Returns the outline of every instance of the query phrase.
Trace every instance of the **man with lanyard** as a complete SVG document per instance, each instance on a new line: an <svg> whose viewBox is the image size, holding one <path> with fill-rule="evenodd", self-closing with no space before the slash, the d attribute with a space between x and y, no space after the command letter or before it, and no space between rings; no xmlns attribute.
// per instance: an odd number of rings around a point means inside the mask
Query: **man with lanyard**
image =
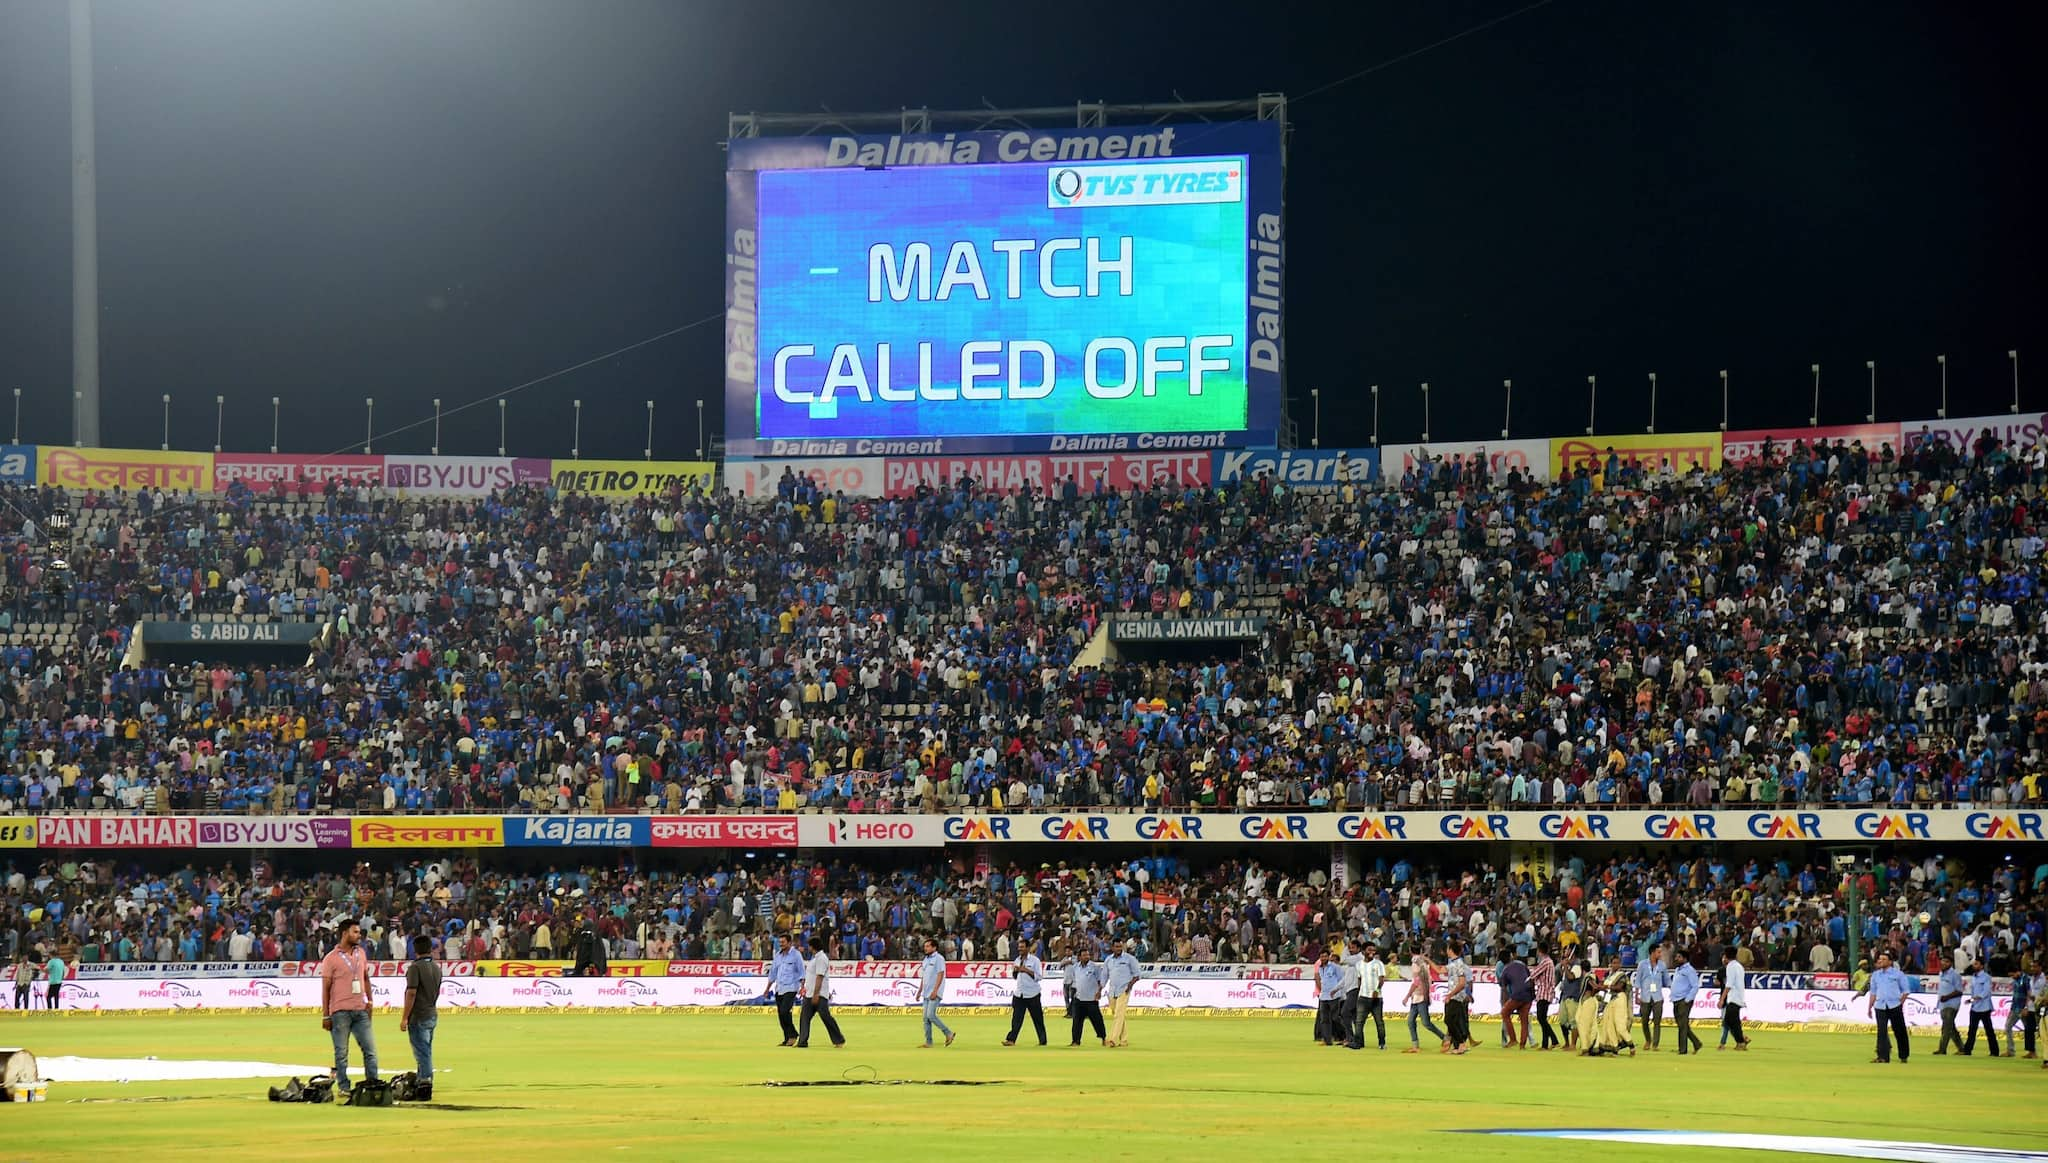
<svg viewBox="0 0 2048 1163"><path fill-rule="evenodd" d="M1446 944L1450 960L1446 967L1447 996L1445 1003L1445 1023L1448 1033L1445 1050L1451 1053L1462 1054L1477 1043L1472 1037L1469 1022L1469 1008L1472 997L1472 976L1458 943L1454 941Z"/></svg>
<svg viewBox="0 0 2048 1163"><path fill-rule="evenodd" d="M362 945L361 921L350 917L339 924L339 942L320 963L323 999L323 1028L331 1032L335 1062L334 1078L337 1091L345 1096L352 1090L347 1076L349 1039L352 1035L362 1050L364 1074L370 1082L378 1081L377 1054L370 1021L373 1004L371 989L371 960Z"/></svg>
<svg viewBox="0 0 2048 1163"><path fill-rule="evenodd" d="M1869 992L1867 1011L1876 1019L1877 1037L1875 1064L1887 1063L1891 1060L1892 1040L1896 1038L1899 1060L1902 1065L1910 1059L1910 1048L1904 1014L1905 1000L1913 990L1906 974L1894 965L1889 950L1881 950L1877 956L1877 968L1871 975L1867 985Z"/></svg>
<svg viewBox="0 0 2048 1163"><path fill-rule="evenodd" d="M1703 1050L1703 1043L1692 1030L1689 1018L1701 985L1699 975L1683 949L1678 949L1672 954L1676 967L1673 973L1669 990L1678 1037L1678 1055L1683 1056Z"/></svg>
<svg viewBox="0 0 2048 1163"><path fill-rule="evenodd" d="M1368 1014L1375 1021L1378 1049L1383 1051L1386 1047L1382 992L1385 976L1385 966L1379 961L1376 945L1366 942L1363 955L1347 954L1347 964L1353 956L1357 959L1354 971L1357 975L1356 1000L1351 1020L1351 1035L1348 1046L1353 1049L1363 1049L1364 1023Z"/></svg>
<svg viewBox="0 0 2048 1163"><path fill-rule="evenodd" d="M1635 971L1633 985L1638 1001L1644 1049L1655 1051L1660 1048L1663 1007L1662 1000L1664 989L1668 983L1663 963L1663 944L1654 944Z"/></svg>
<svg viewBox="0 0 2048 1163"><path fill-rule="evenodd" d="M1730 1036L1735 1040L1737 1051L1746 1051L1750 1043L1741 1026L1741 1013L1746 1001L1746 968L1739 959L1734 945L1725 950L1725 962L1721 980L1723 990L1722 1009L1722 1038L1719 1048L1725 1048Z"/></svg>
<svg viewBox="0 0 2048 1163"><path fill-rule="evenodd" d="M1943 971L1939 978L1938 995L1942 1033L1935 1056L1946 1056L1952 1042L1960 1051L1963 1046L1963 1040L1957 1026L1957 1020L1964 994L1963 978L1957 964L1951 963Z"/></svg>
<svg viewBox="0 0 2048 1163"><path fill-rule="evenodd" d="M1981 957L1971 965L1973 972L1969 982L1969 995L1971 1003L1967 1040L1962 1051L1963 1056L1970 1056L1973 1052L1978 1029L1983 1028L1989 1043L1989 1057L2000 1057L1997 1035L1993 1026L1993 983Z"/></svg>
<svg viewBox="0 0 2048 1163"><path fill-rule="evenodd" d="M1109 1037L1106 1044L1111 1047L1128 1046L1127 1015L1130 998L1140 972L1139 962L1127 949L1122 940L1112 941L1112 954L1105 963L1110 1001Z"/></svg>
<svg viewBox="0 0 2048 1163"><path fill-rule="evenodd" d="M1091 951L1088 941L1077 941L1077 952L1072 964L1070 1005L1071 1011L1071 1046L1079 1046L1084 1023L1092 1025L1100 1043L1107 1046L1107 1033L1100 1005L1100 998L1104 983L1104 974L1101 966L1091 960Z"/></svg>
<svg viewBox="0 0 2048 1163"><path fill-rule="evenodd" d="M30 1007L31 991L35 976L35 968L27 952L18 953L13 972L14 996L14 1008L25 1013Z"/></svg>
<svg viewBox="0 0 2048 1163"><path fill-rule="evenodd" d="M807 1048L810 1028L814 1016L821 1019L834 1047L844 1047L845 1039L830 1010L830 985L831 963L825 952L825 939L815 934L810 939L812 955L806 964L802 984L803 1004L797 1048Z"/></svg>
<svg viewBox="0 0 2048 1163"><path fill-rule="evenodd" d="M1012 966L1013 990L1011 1004L1012 1025L1003 1046L1014 1046L1021 1031L1026 1014L1030 1015L1041 1047L1048 1044L1041 996L1043 973L1043 963L1033 950L1033 943L1024 944Z"/></svg>
<svg viewBox="0 0 2048 1163"><path fill-rule="evenodd" d="M925 955L920 967L919 986L919 999L921 1003L924 1039L920 1048L930 1048L933 1044L932 1036L934 1027L945 1035L945 1045L950 1046L955 1042L955 1033L939 1018L938 1009L943 999L946 977L946 962L935 939L927 937L923 943Z"/></svg>
<svg viewBox="0 0 2048 1163"><path fill-rule="evenodd" d="M1318 1004L1317 1041L1326 1046L1339 1045L1345 1040L1345 1028L1341 1010L1348 1003L1343 988L1344 971L1337 959L1326 952L1316 963Z"/></svg>
<svg viewBox="0 0 2048 1163"><path fill-rule="evenodd" d="M804 972L804 959L794 946L791 936L785 933L777 937L777 949L768 966L768 982L764 987L763 996L774 996L783 1039L781 1044L784 1048L798 1045L798 1031L793 1018Z"/></svg>
<svg viewBox="0 0 2048 1163"><path fill-rule="evenodd" d="M419 1086L415 1097L420 1101L431 1101L433 1077L433 1043L438 1017L437 1007L443 979L443 971L434 957L434 942L430 934L423 930L417 935L414 947L415 958L408 967L399 1030L408 1035L416 1063L416 1076Z"/></svg>

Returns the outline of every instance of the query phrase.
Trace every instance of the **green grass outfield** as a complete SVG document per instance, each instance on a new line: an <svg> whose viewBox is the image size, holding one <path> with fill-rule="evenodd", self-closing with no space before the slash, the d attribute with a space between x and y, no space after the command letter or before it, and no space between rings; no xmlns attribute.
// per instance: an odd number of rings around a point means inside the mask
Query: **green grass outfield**
<svg viewBox="0 0 2048 1163"><path fill-rule="evenodd" d="M961 1038L953 1048L920 1049L916 1016L851 1010L841 1015L849 1046L780 1049L771 1012L443 1012L437 1042L437 1106L370 1109L269 1104L265 1080L53 1085L48 1104L0 1106L0 1159L365 1158L740 1159L1267 1158L1279 1155L1557 1160L1710 1158L1708 1149L1471 1137L1450 1132L1472 1128L1627 1127L1833 1135L2040 1149L2048 1146L2048 1073L2029 1061L1929 1057L1934 1041L1921 1037L1911 1065L1871 1066L1872 1038L1860 1034L1757 1032L1751 1053L1715 1052L1680 1060L1670 1050L1613 1060L1483 1047L1463 1057L1319 1048L1310 1042L1310 1017L1136 1015L1129 1049L1069 1048L1056 1028L1050 1046L999 1047L1007 1018L973 1010L948 1016ZM220 1058L319 1064L331 1057L327 1036L309 1013L0 1014L0 1041L48 1056ZM991 1087L910 1086L773 1089L761 1082L863 1078L999 1080ZM384 1073L411 1068L410 1051L388 1010L376 1019ZM1497 1041L1498 1026L1480 1025L1481 1042Z"/></svg>

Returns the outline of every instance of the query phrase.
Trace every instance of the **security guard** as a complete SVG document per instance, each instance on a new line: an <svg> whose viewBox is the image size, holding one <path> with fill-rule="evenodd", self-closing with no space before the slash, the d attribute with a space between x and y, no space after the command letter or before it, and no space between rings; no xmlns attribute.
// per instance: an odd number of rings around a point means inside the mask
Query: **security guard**
<svg viewBox="0 0 2048 1163"><path fill-rule="evenodd" d="M1071 965L1070 1007L1071 1011L1071 1046L1079 1046L1084 1023L1091 1024L1100 1043L1107 1046L1107 1033L1100 1003L1105 977L1103 966L1093 961L1089 943L1083 941L1078 943L1075 958Z"/></svg>

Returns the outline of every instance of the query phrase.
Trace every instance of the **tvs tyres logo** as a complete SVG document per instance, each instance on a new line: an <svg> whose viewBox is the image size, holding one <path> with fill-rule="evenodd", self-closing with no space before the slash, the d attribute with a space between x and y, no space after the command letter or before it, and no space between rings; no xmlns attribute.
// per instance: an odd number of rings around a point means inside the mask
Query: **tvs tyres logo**
<svg viewBox="0 0 2048 1163"><path fill-rule="evenodd" d="M200 990L178 981L161 980L152 985L136 989L136 997L169 1002L172 1008L185 1009L195 1009L203 1007L203 995Z"/></svg>

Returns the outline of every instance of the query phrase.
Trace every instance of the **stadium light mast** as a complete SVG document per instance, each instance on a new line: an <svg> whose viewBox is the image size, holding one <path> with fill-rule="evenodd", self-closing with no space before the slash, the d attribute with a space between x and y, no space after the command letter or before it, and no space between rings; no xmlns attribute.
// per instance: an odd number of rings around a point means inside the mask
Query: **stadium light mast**
<svg viewBox="0 0 2048 1163"><path fill-rule="evenodd" d="M705 453L704 416L704 402L701 398L695 401L697 416L697 431L696 458L701 461ZM649 401L649 426L648 455L651 460L652 426L652 401Z"/></svg>
<svg viewBox="0 0 2048 1163"><path fill-rule="evenodd" d="M365 401L366 407L366 423L365 440L362 453L369 456L372 452L374 417L374 398L366 397Z"/></svg>
<svg viewBox="0 0 2048 1163"><path fill-rule="evenodd" d="M216 425L216 438L214 450L217 454L223 452L224 406L224 395L217 394L216 399L217 412Z"/></svg>
<svg viewBox="0 0 2048 1163"><path fill-rule="evenodd" d="M1380 390L1379 385L1373 383L1370 387L1373 405L1372 446L1380 447L1379 411L1380 399Z"/></svg>
<svg viewBox="0 0 2048 1163"><path fill-rule="evenodd" d="M2017 349L2009 349L2007 354L2011 365L2013 388L2013 400L2011 408L2013 414L2018 414L2020 409L2019 377L2017 359Z"/></svg>
<svg viewBox="0 0 2048 1163"><path fill-rule="evenodd" d="M1312 448L1320 448L1320 388L1311 388L1312 406Z"/></svg>
<svg viewBox="0 0 2048 1163"><path fill-rule="evenodd" d="M1728 429L1729 415L1729 372L1725 369L1720 369L1719 374L1723 399L1723 413L1720 425L1720 430L1725 433Z"/></svg>
<svg viewBox="0 0 2048 1163"><path fill-rule="evenodd" d="M1947 415L1947 395L1948 381L1945 354L1937 355L1940 381L1940 404L1937 411L1937 417L1945 419Z"/></svg>
<svg viewBox="0 0 2048 1163"><path fill-rule="evenodd" d="M580 433L582 402L579 398L572 401L574 414L571 456L572 460L580 460Z"/></svg>
<svg viewBox="0 0 2048 1163"><path fill-rule="evenodd" d="M1503 423L1500 435L1503 440L1509 439L1510 424L1512 407L1512 378L1502 380L1505 396Z"/></svg>
<svg viewBox="0 0 2048 1163"><path fill-rule="evenodd" d="M1820 379L1821 367L1817 362L1809 366L1813 377L1813 402L1810 414L1809 427L1818 427L1818 407L1820 392Z"/></svg>
<svg viewBox="0 0 2048 1163"><path fill-rule="evenodd" d="M498 447L498 454L501 458L506 455L506 444L507 400L502 397L498 401L500 416L500 439Z"/></svg>
<svg viewBox="0 0 2048 1163"><path fill-rule="evenodd" d="M1656 431L1655 419L1656 413L1657 389L1658 378L1656 372L1648 372L1649 392L1649 419L1646 432L1653 435Z"/></svg>
<svg viewBox="0 0 2048 1163"><path fill-rule="evenodd" d="M17 445L21 444L20 431L20 411L22 391L19 387L13 389L14 411L12 443Z"/></svg>
<svg viewBox="0 0 2048 1163"><path fill-rule="evenodd" d="M646 440L643 450L643 459L651 461L652 442L654 430L654 401L650 399L645 402L647 417L647 425ZM702 444L700 435L699 458L702 458ZM701 401L699 407L701 416Z"/></svg>
<svg viewBox="0 0 2048 1163"><path fill-rule="evenodd" d="M281 398L274 395L271 399L273 411L273 434L269 452L274 455L278 453L278 444L280 424L280 416Z"/></svg>
<svg viewBox="0 0 2048 1163"><path fill-rule="evenodd" d="M99 301L97 246L96 168L93 43L93 13L91 0L70 0L69 15L72 211L72 363L74 398L74 445L100 446L100 388L98 331Z"/></svg>
<svg viewBox="0 0 2048 1163"><path fill-rule="evenodd" d="M161 451L169 451L170 410L172 398L171 394L165 393L162 397L162 438Z"/></svg>
<svg viewBox="0 0 2048 1163"><path fill-rule="evenodd" d="M1597 376L1588 374L1587 379L1589 390L1589 417L1585 432L1588 437L1594 435L1597 403Z"/></svg>
<svg viewBox="0 0 2048 1163"><path fill-rule="evenodd" d="M1424 421L1420 440L1425 443L1429 442L1430 412L1430 384L1424 381L1421 385L1422 399L1424 407Z"/></svg>
<svg viewBox="0 0 2048 1163"><path fill-rule="evenodd" d="M431 447L431 454L440 455L442 420L442 398L434 398L432 402L435 410L434 433L433 443Z"/></svg>
<svg viewBox="0 0 2048 1163"><path fill-rule="evenodd" d="M1875 364L1874 360L1866 360L1866 368L1869 373L1869 409L1866 415L1866 423L1875 423L1876 401L1876 383Z"/></svg>

